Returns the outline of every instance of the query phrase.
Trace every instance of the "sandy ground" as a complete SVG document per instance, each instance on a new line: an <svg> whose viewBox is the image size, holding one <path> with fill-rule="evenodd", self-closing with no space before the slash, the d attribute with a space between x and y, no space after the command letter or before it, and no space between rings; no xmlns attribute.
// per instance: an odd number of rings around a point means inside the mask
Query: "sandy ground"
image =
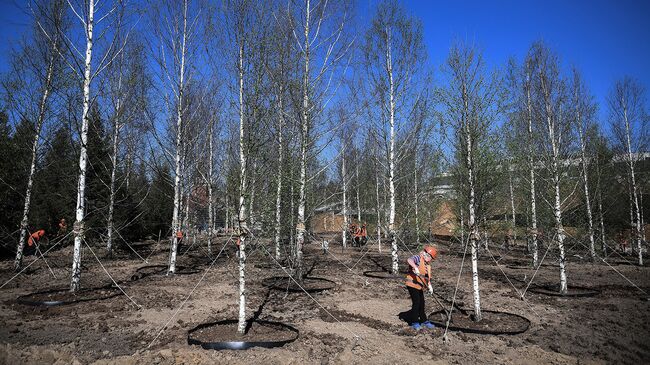
<svg viewBox="0 0 650 365"><path fill-rule="evenodd" d="M187 331L200 323L237 317L238 284L234 245L230 245L211 267L202 256L203 249L193 249L179 258L179 265L201 268L198 274L170 276L150 276L134 281L129 280L138 267L166 263L168 248L160 247L145 262L133 255L123 254L113 259L101 259L104 269L86 248L82 287L96 287L112 283L107 271L132 300L123 295L101 301L92 301L56 307L33 307L16 303L18 296L38 291L68 286L71 262L71 248L51 252L46 256L56 279L41 259L0 289L0 364L197 364L220 363L283 364L384 364L424 362L434 364L469 364L484 363L521 364L650 363L650 301L650 268L623 265L625 258L612 259L613 266L584 262L574 256L569 257L568 270L569 284L598 289L599 296L584 298L553 297L527 292L523 301L518 296L534 273L533 286L558 283L558 268L543 265L536 274L530 269L511 269L497 263L485 252L479 264L483 308L519 314L530 320L530 329L519 335L484 335L449 332L445 343L442 328L417 332L409 329L396 316L411 305L401 281L364 277L363 271L380 269L371 257L382 265L389 265L388 253L379 254L376 247L342 249L332 244L330 254L323 254L316 245L306 245L306 260L313 268L311 275L336 281L335 289L311 295L269 290L261 284L264 278L283 274L282 269L257 269L254 264L269 261L260 249L250 254L248 266L249 313L261 309L260 318L288 323L300 331L299 339L281 348L269 349L256 348L245 351L213 351L187 345ZM462 258L454 253L459 247L442 247L444 252L434 264L435 289L444 299L453 297ZM456 298L468 310L472 305L470 267L466 259ZM0 261L0 282L4 283L13 277L11 259ZM521 252L498 253L496 246L493 252L503 263L524 257ZM427 312L434 312L441 308L427 297ZM554 259L552 252L545 262L551 264ZM408 255L404 251L399 258L403 262Z"/></svg>

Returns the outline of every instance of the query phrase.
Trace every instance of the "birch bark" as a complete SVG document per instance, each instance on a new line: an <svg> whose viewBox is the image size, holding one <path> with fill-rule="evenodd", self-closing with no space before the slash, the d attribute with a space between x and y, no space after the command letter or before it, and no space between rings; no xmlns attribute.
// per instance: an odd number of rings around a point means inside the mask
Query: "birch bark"
<svg viewBox="0 0 650 365"><path fill-rule="evenodd" d="M527 64L525 88L527 104L527 116L528 150L529 179L530 183L530 204L531 222L530 243L530 247L533 257L533 267L537 268L539 264L538 255L538 241L537 220L535 175L535 164L533 146L533 139L532 120L533 116L531 94L531 74L529 69L530 65Z"/></svg>
<svg viewBox="0 0 650 365"><path fill-rule="evenodd" d="M349 225L347 207L347 190L346 167L345 142L343 142L341 158L341 172L343 192L342 200L343 202L343 217L342 238L342 242L343 248L347 248L347 232Z"/></svg>
<svg viewBox="0 0 650 365"><path fill-rule="evenodd" d="M631 184L632 200L636 214L636 224L633 223L636 230L636 236L638 256L638 265L643 266L642 242L640 210L638 197L634 162L632 152L630 132L630 122L628 118L627 102L622 97L621 104L623 107L623 115L625 126L626 147L627 151L628 163Z"/></svg>
<svg viewBox="0 0 650 365"><path fill-rule="evenodd" d="M242 40L239 46L239 66L238 70L239 74L239 142L240 176L240 188L238 216L239 230L239 237L238 241L239 251L238 259L239 269L239 302L238 333L244 334L246 326L246 280L245 276L246 254L246 242L248 233L246 207L245 195L247 190L247 157L244 142L245 142L244 117L244 46Z"/></svg>
<svg viewBox="0 0 650 365"><path fill-rule="evenodd" d="M303 54L304 62L304 70L302 90L301 124L300 129L300 163L299 192L298 209L296 227L296 241L295 245L296 255L296 276L301 281L303 277L302 248L304 243L306 226L305 223L306 187L307 178L306 174L307 154L307 150L309 135L309 130L310 102L309 98L310 72L310 46L311 48L310 35L311 5L310 0L306 0L305 14Z"/></svg>
<svg viewBox="0 0 650 365"><path fill-rule="evenodd" d="M45 115L47 107L47 103L51 90L57 44L52 43L52 54L49 59L39 107L39 111L35 127L34 139L32 143L30 170L28 178L22 217L20 228L20 236L18 241L14 266L15 270L18 271L22 268L23 252L26 238L28 233L29 213L31 205L31 198L36 162L39 146L40 136L45 119Z"/></svg>
<svg viewBox="0 0 650 365"><path fill-rule="evenodd" d="M210 121L208 135L208 150L209 148L208 174L207 178L208 182L208 237L207 243L208 255L212 255L212 245L214 230L214 210L213 187L213 163L214 153L213 149L214 127L214 119Z"/></svg>
<svg viewBox="0 0 650 365"><path fill-rule="evenodd" d="M396 195L395 188L395 98L394 83L393 79L391 33L387 28L386 33L386 69L389 86L389 121L390 125L389 146L389 198L389 220L388 224L389 238L392 248L391 254L392 260L392 275L398 275L398 254L397 237L395 223L395 217L396 213L395 200Z"/></svg>
<svg viewBox="0 0 650 365"><path fill-rule="evenodd" d="M181 188L182 172L181 155L183 151L183 108L185 65L187 30L187 18L188 0L183 0L183 25L181 49L181 54L177 100L176 144L174 191L174 205L172 221L172 235L168 274L174 275L176 268L176 260L178 243L177 234L181 229L180 213L182 195Z"/></svg>
<svg viewBox="0 0 650 365"><path fill-rule="evenodd" d="M115 185L117 166L117 158L119 145L120 131L122 127L121 119L122 109L122 70L123 54L120 54L120 66L118 70L119 73L118 80L116 102L113 125L113 140L111 162L111 174L110 187L109 210L107 222L107 255L112 256L114 220L114 213L115 197L116 193L115 189Z"/></svg>
<svg viewBox="0 0 650 365"><path fill-rule="evenodd" d="M77 199L75 215L74 232L75 237L74 242L73 255L72 276L70 288L73 293L80 289L81 267L81 247L84 236L85 200L86 175L87 163L87 150L89 119L90 97L91 71L92 54L93 46L94 8L95 0L88 0L88 7L87 20L85 24L86 46L84 69L83 92L83 109L82 118L81 141L79 163L79 173Z"/></svg>
<svg viewBox="0 0 650 365"><path fill-rule="evenodd" d="M281 85L278 95L278 149L278 163L276 196L275 209L275 256L276 260L280 260L280 246L281 224L281 202L282 180L283 154L283 127L284 123L283 94L284 91Z"/></svg>

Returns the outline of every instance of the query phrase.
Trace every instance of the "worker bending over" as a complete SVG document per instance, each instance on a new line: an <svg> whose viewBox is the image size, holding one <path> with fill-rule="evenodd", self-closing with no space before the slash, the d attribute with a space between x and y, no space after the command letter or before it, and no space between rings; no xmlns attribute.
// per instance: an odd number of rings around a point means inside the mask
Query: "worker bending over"
<svg viewBox="0 0 650 365"><path fill-rule="evenodd" d="M42 237L45 235L45 230L41 229L36 231L30 235L27 242L27 246L25 249L25 255L29 256L35 254L36 251L38 247L37 246Z"/></svg>
<svg viewBox="0 0 650 365"><path fill-rule="evenodd" d="M364 223L361 227L357 227L357 228L354 235L354 240L355 244L359 247L361 246L365 246L368 240L367 233L366 224Z"/></svg>
<svg viewBox="0 0 650 365"><path fill-rule="evenodd" d="M435 327L427 318L425 311L425 306L424 291L426 287L431 295L433 291L431 283L431 261L436 258L437 254L436 248L432 246L426 246L418 254L410 257L407 260L409 266L405 284L406 284L412 303L411 310L400 314L400 318L404 319L414 330L420 330L423 326L430 329Z"/></svg>

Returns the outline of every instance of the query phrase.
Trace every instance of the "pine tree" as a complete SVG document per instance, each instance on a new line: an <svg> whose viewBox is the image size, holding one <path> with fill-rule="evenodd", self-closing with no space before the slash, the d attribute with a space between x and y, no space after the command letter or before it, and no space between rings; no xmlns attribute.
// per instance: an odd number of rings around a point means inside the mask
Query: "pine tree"
<svg viewBox="0 0 650 365"><path fill-rule="evenodd" d="M68 222L72 222L75 203L76 177L76 153L72 145L72 137L67 127L61 127L53 133L47 150L42 160L38 165L38 169L35 178L32 217L33 226L44 228L47 233L55 234L58 230L58 222L63 218Z"/></svg>

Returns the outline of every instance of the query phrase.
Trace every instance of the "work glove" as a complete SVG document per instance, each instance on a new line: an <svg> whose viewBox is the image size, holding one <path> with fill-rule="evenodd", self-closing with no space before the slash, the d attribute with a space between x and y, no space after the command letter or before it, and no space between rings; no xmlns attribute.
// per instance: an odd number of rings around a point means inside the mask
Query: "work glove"
<svg viewBox="0 0 650 365"><path fill-rule="evenodd" d="M433 289L431 283L429 283L428 286L428 290L429 294L431 294L432 296L433 292Z"/></svg>
<svg viewBox="0 0 650 365"><path fill-rule="evenodd" d="M416 275L420 275L419 269L416 267L414 268L413 269L413 270Z"/></svg>

